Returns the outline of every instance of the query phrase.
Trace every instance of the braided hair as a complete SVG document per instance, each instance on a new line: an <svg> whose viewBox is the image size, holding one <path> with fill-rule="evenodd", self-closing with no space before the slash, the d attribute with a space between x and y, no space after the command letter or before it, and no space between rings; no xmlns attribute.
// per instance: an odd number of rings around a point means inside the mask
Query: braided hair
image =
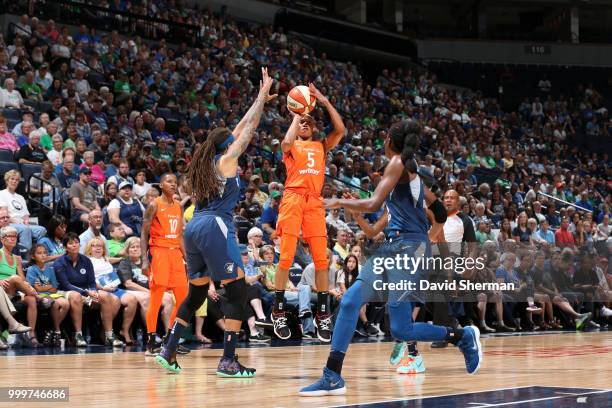
<svg viewBox="0 0 612 408"><path fill-rule="evenodd" d="M416 172L416 164L414 158L414 154L418 148L420 143L420 137L422 130L421 126L413 120L404 120L391 126L389 131L390 145L393 151L401 154L401 159L406 169L412 172Z"/></svg>
<svg viewBox="0 0 612 408"><path fill-rule="evenodd" d="M200 145L194 154L187 173L187 183L192 195L198 203L205 202L217 196L221 188L221 181L218 176L215 166L215 156L221 152L220 147L231 134L230 129L218 127L210 132L205 142Z"/></svg>

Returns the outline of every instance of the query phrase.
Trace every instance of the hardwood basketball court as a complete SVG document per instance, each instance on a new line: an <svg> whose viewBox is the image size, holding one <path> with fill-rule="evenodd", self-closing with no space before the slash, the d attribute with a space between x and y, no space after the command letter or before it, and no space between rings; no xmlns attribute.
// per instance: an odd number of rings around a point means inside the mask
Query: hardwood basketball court
<svg viewBox="0 0 612 408"><path fill-rule="evenodd" d="M242 348L237 351L244 364L258 368L254 379L222 379L216 377L215 370L221 350L200 348L185 356L178 356L183 372L177 375L169 374L157 366L151 358L145 358L143 352L127 352L92 346L87 350L73 350L77 354L33 355L18 355L20 351L0 352L0 383L2 387L17 386L69 387L69 406L124 407L206 407L210 406L291 407L307 407L359 405L375 403L371 406L431 407L554 406L606 407L612 404L612 331L585 333L548 333L536 335L482 337L485 361L476 376L468 376L465 372L463 357L454 347L433 350L426 344L420 344L428 372L418 375L398 375L389 367L388 358L393 344L385 341L352 344L342 373L347 383L347 395L341 397L307 398L297 396L298 389L310 383L320 375L329 351L329 345L267 346ZM47 403L43 406L67 406L67 403ZM30 402L12 406L37 406Z"/></svg>

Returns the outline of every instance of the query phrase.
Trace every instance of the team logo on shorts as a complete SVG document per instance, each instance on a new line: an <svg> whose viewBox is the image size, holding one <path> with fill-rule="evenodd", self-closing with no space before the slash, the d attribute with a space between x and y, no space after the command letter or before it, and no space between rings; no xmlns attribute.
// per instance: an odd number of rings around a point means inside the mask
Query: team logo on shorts
<svg viewBox="0 0 612 408"><path fill-rule="evenodd" d="M80 268L80 273L83 275L87 274L86 273L86 269L82 268L81 270Z"/></svg>
<svg viewBox="0 0 612 408"><path fill-rule="evenodd" d="M225 271L229 274L233 273L233 269L234 265L233 263L226 263L225 266Z"/></svg>

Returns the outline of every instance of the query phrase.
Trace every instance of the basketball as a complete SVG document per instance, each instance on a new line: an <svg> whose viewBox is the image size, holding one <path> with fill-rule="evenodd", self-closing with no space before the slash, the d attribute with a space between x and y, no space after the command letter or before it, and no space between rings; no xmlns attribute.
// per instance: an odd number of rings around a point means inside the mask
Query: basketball
<svg viewBox="0 0 612 408"><path fill-rule="evenodd" d="M314 95L311 95L309 88L306 86L301 85L293 88L289 93L287 97L287 106L289 110L297 114L307 114L313 111L315 107L316 103L316 99Z"/></svg>

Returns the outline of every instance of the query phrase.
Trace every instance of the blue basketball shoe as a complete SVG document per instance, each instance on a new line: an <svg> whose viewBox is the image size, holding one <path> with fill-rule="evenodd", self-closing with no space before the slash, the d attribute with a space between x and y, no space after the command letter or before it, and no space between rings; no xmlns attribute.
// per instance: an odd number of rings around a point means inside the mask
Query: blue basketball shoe
<svg viewBox="0 0 612 408"><path fill-rule="evenodd" d="M483 359L482 348L480 341L480 330L475 326L466 326L464 329L463 335L457 344L459 348L464 355L467 373L471 375L476 373L480 367L481 363Z"/></svg>
<svg viewBox="0 0 612 408"><path fill-rule="evenodd" d="M300 396L314 397L332 395L344 395L346 392L345 382L341 376L333 371L325 367L321 378L316 382L308 387L302 388L299 392Z"/></svg>

